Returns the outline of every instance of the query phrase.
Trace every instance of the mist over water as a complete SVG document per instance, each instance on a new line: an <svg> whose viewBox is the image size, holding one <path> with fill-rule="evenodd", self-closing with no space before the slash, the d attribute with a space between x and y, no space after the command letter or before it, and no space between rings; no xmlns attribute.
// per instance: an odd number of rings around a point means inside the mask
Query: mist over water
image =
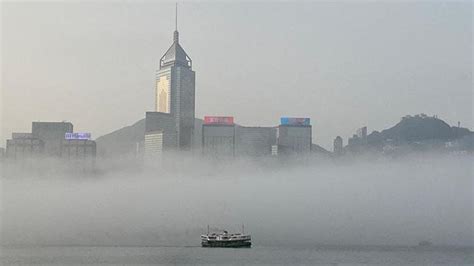
<svg viewBox="0 0 474 266"><path fill-rule="evenodd" d="M80 174L46 174L42 172L4 171L1 180L1 245L111 245L116 246L137 245L196 246L200 244L200 234L205 233L208 223L212 228L239 231L244 223L246 232L250 232L255 246L309 245L416 245L421 241L429 241L436 245L474 246L473 156L423 155L400 159L367 159L355 161L303 161L292 164L284 164L273 161L258 162L244 160L228 163L188 158L169 158L163 167L139 167L125 161L110 161L101 170L101 174L87 176Z"/></svg>

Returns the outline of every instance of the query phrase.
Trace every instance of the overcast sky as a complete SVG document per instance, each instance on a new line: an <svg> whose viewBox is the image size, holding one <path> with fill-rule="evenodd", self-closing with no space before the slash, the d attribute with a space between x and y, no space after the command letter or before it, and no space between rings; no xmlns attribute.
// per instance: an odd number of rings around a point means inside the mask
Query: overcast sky
<svg viewBox="0 0 474 266"><path fill-rule="evenodd" d="M473 6L470 1L451 3L437 1L415 2L292 2L220 2L180 2L179 13L180 42L192 59L196 77L196 116L213 115L231 115L241 125L277 125L281 116L310 117L313 125L313 142L332 149L332 140L339 134L346 140L359 127L367 125L369 132L395 125L403 115L422 113L437 116L452 125L460 121L462 126L473 128ZM4 140L13 132L31 131L31 121L72 121L76 131L92 132L94 138L131 124L143 118L145 112L154 108L154 81L159 59L171 44L174 27L174 3L97 2L1 3L1 118L0 147L5 146Z"/></svg>

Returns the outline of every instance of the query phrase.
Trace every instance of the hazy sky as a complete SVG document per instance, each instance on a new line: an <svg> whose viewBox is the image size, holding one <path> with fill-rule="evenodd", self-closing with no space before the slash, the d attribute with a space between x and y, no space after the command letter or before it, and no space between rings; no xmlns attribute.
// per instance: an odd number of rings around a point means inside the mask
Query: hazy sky
<svg viewBox="0 0 474 266"><path fill-rule="evenodd" d="M460 121L463 126L473 128L473 4L469 1L453 3L405 1L401 3L389 2L291 2L200 2L180 2L179 27L181 44L191 57L196 75L196 115L233 115L237 123L245 125L277 125L281 116L302 116L312 118L313 142L332 149L332 140L337 135L347 138L359 127L367 124L369 131L383 129L396 123L403 115L422 113L435 114L452 125ZM0 148L13 131L31 131L31 121L72 121L76 131L90 131L95 138L135 122L154 108L154 81L159 59L171 44L174 25L174 3L96 2L59 3L1 3L1 117Z"/></svg>

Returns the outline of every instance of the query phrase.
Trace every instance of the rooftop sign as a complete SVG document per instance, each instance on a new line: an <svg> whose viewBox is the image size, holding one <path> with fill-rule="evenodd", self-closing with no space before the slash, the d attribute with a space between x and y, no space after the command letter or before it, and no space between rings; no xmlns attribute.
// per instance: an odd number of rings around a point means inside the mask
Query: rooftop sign
<svg viewBox="0 0 474 266"><path fill-rule="evenodd" d="M65 139L68 140L90 140L91 138L91 133L81 133L77 132L79 133L65 133Z"/></svg>
<svg viewBox="0 0 474 266"><path fill-rule="evenodd" d="M309 126L310 124L310 118L305 118L287 117L281 117L281 125L285 125L304 126Z"/></svg>
<svg viewBox="0 0 474 266"><path fill-rule="evenodd" d="M204 124L212 124L229 125L233 125L234 123L234 117L224 116L205 116L204 119Z"/></svg>

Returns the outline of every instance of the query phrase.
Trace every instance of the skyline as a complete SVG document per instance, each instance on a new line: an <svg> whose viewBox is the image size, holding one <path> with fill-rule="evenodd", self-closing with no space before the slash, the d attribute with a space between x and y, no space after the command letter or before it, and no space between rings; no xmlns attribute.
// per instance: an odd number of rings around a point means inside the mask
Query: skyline
<svg viewBox="0 0 474 266"><path fill-rule="evenodd" d="M193 58L196 78L196 117L202 118L206 115L231 115L242 125L276 125L280 116L297 116L310 117L313 124L313 142L329 149L336 135L343 136L344 144L357 128L368 125L369 132L384 129L408 114L425 113L435 115L452 125L460 121L462 126L472 128L472 3L319 3L186 3L180 4L180 25L181 41ZM154 110L154 71L158 68L159 58L169 45L174 27L174 4L132 3L52 3L30 4L2 3L2 130L0 138L3 144L11 132L28 131L31 121L71 121L79 131L91 131L95 138L131 124L143 118L144 112ZM289 20L277 19L286 14ZM48 68L42 70L47 58ZM50 106L59 106L55 111Z"/></svg>

